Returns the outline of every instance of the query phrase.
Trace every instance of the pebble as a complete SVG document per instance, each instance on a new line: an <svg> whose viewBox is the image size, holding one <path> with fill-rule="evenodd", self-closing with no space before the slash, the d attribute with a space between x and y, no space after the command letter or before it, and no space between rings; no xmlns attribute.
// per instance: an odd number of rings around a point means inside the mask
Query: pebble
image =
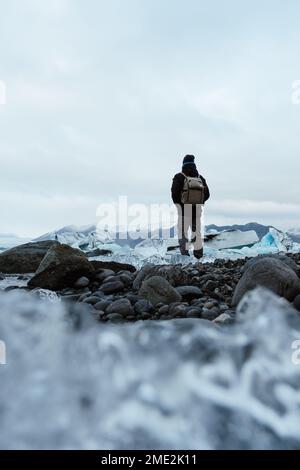
<svg viewBox="0 0 300 470"><path fill-rule="evenodd" d="M110 282L102 285L101 288L100 288L103 293L107 295L120 292L124 290L124 286L125 287L123 283L119 281L113 281L115 282Z"/></svg>
<svg viewBox="0 0 300 470"><path fill-rule="evenodd" d="M108 300L101 300L101 301L95 304L94 307L96 310L103 311L101 310L106 311L107 307L112 303Z"/></svg>
<svg viewBox="0 0 300 470"><path fill-rule="evenodd" d="M112 313L108 315L107 314L107 318L110 322L115 323L123 323L125 321L122 315L121 315L117 313Z"/></svg>
<svg viewBox="0 0 300 470"><path fill-rule="evenodd" d="M135 303L134 308L135 312L138 314L143 314L141 313L146 312L148 313L152 311L153 311L153 306L149 301L142 299Z"/></svg>
<svg viewBox="0 0 300 470"><path fill-rule="evenodd" d="M129 316L134 314L134 310L129 300L127 299L120 299L111 303L106 309L106 313L108 314L117 313L123 316L124 317Z"/></svg>
<svg viewBox="0 0 300 470"><path fill-rule="evenodd" d="M74 286L77 288L83 288L87 287L90 283L89 279L86 277L82 277L80 278L75 282Z"/></svg>

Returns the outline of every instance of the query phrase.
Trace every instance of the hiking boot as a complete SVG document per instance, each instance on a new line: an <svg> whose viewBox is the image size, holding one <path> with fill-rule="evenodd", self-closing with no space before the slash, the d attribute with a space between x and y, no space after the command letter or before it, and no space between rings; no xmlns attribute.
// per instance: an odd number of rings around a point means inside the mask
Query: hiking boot
<svg viewBox="0 0 300 470"><path fill-rule="evenodd" d="M203 257L203 248L199 250L194 250L194 254L195 258L200 259Z"/></svg>
<svg viewBox="0 0 300 470"><path fill-rule="evenodd" d="M181 255L185 256L189 256L189 250L187 248L188 244L188 240L184 238L179 240L179 246Z"/></svg>
<svg viewBox="0 0 300 470"><path fill-rule="evenodd" d="M181 255L184 256L190 256L189 251L187 250L181 250L180 248Z"/></svg>

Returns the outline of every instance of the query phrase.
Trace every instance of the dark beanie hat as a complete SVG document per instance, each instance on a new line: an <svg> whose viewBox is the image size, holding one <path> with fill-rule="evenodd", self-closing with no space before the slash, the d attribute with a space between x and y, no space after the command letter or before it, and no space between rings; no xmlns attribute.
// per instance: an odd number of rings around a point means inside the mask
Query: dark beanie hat
<svg viewBox="0 0 300 470"><path fill-rule="evenodd" d="M192 155L186 155L183 160L183 167L187 165L194 165L195 167L195 157Z"/></svg>

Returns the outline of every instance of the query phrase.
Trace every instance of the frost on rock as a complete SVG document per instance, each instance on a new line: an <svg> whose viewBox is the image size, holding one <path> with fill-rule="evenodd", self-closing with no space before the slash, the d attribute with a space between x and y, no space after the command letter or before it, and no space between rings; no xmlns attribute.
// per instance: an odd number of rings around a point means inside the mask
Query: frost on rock
<svg viewBox="0 0 300 470"><path fill-rule="evenodd" d="M300 337L299 316L288 305L267 290L257 289L240 303L239 315L243 319L227 329L218 328L207 322L196 319L186 319L163 322L143 322L127 325L106 325L88 322L86 327L74 331L70 319L71 312L65 312L63 304L37 300L28 294L18 292L2 293L0 297L0 339L6 343L7 364L0 367L0 448L7 449L185 449L283 449L300 447L300 368L292 362L292 343Z"/></svg>

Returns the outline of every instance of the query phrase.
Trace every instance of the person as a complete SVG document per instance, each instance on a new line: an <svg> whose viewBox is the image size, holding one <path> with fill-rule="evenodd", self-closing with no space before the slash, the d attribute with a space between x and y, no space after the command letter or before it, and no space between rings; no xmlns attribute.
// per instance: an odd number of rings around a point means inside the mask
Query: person
<svg viewBox="0 0 300 470"><path fill-rule="evenodd" d="M195 163L195 159L194 155L186 155L183 160L182 171L174 176L171 191L172 195L172 199L177 208L178 214L178 235L180 251L182 255L189 256L189 247L192 243L194 256L198 259L202 258L203 254L203 241L201 233L201 219L203 206L210 196L210 192L207 183L203 176L199 174ZM187 195L190 182L193 186L192 196ZM191 230L191 240L189 243L189 230Z"/></svg>

